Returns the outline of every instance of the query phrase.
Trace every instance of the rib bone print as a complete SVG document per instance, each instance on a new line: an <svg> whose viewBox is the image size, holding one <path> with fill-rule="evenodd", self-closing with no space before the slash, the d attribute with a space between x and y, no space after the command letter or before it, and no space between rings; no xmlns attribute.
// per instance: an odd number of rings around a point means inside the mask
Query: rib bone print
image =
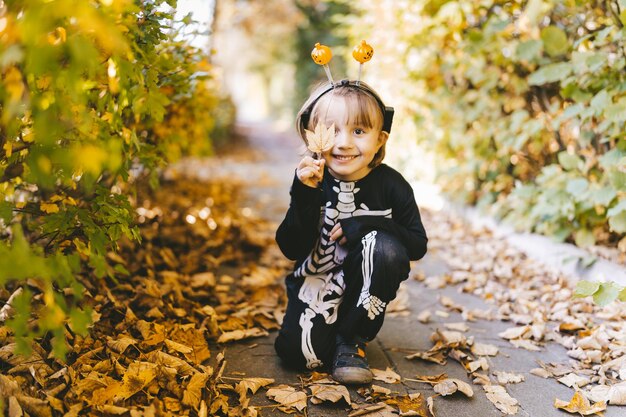
<svg viewBox="0 0 626 417"><path fill-rule="evenodd" d="M386 305L387 304L377 297L370 294L371 278L373 270L373 255L376 242L376 231L372 231L362 238L363 250L362 248L363 261L362 266L363 286L357 303L357 307L362 305L367 312L370 320L374 320L379 314L383 312Z"/></svg>

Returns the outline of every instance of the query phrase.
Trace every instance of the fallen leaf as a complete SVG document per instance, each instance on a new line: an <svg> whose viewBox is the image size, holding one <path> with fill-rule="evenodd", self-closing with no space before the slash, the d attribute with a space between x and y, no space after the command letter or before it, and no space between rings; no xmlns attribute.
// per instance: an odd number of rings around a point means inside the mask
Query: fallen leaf
<svg viewBox="0 0 626 417"><path fill-rule="evenodd" d="M349 406L351 403L350 395L346 387L342 385L332 385L318 384L314 384L309 386L312 395L311 402L316 405L325 401L329 401L335 403L342 399L344 399Z"/></svg>
<svg viewBox="0 0 626 417"><path fill-rule="evenodd" d="M522 348L531 351L541 351L541 348L534 343L529 340L523 339L515 339L513 340L509 340L509 342L518 348Z"/></svg>
<svg viewBox="0 0 626 417"><path fill-rule="evenodd" d="M431 396L427 398L427 405L429 410L433 417L435 417L434 406L434 396Z"/></svg>
<svg viewBox="0 0 626 417"><path fill-rule="evenodd" d="M405 416L430 417L424 399L420 393L414 393L407 395L397 395L384 400L386 404L397 407L399 411L399 415L404 417Z"/></svg>
<svg viewBox="0 0 626 417"><path fill-rule="evenodd" d="M431 314L430 310L423 310L422 312L417 315L417 318L420 322L425 324L430 322L430 317L431 319L432 313Z"/></svg>
<svg viewBox="0 0 626 417"><path fill-rule="evenodd" d="M524 381L525 379L523 375L521 374L512 373L501 371L495 371L494 374L495 375L497 379L499 384L519 383Z"/></svg>
<svg viewBox="0 0 626 417"><path fill-rule="evenodd" d="M371 369L373 375L373 379L387 383L391 384L395 384L401 382L402 378L401 376L391 369L392 368L387 367L385 371L377 369Z"/></svg>
<svg viewBox="0 0 626 417"><path fill-rule="evenodd" d="M473 390L470 385L463 381L453 378L449 378L451 379L446 379L434 385L433 389L437 393L443 396L447 396L459 391L469 397L473 397Z"/></svg>
<svg viewBox="0 0 626 417"><path fill-rule="evenodd" d="M348 417L359 417L363 416L368 417L395 417L398 415L395 409L387 404L380 402L379 403L371 405L366 404L362 405L356 405L354 411L348 414Z"/></svg>
<svg viewBox="0 0 626 417"><path fill-rule="evenodd" d="M485 357L481 357L480 359L474 361L468 362L467 367L470 372L474 372L478 370L479 369L483 369L484 371L488 371L489 369L489 363L488 363L486 358Z"/></svg>
<svg viewBox="0 0 626 417"><path fill-rule="evenodd" d="M109 339L107 342L107 346L112 350L118 353L123 353L130 345L135 346L138 341L128 336L122 336L117 339Z"/></svg>
<svg viewBox="0 0 626 417"><path fill-rule="evenodd" d="M250 328L252 329L240 330L236 330L224 333L218 338L217 343L225 343L233 341L256 337L266 336L270 334L263 329L257 328Z"/></svg>
<svg viewBox="0 0 626 417"><path fill-rule="evenodd" d="M371 386L371 392L377 394L381 394L384 396L390 395L392 391L389 389L388 388L373 384Z"/></svg>
<svg viewBox="0 0 626 417"><path fill-rule="evenodd" d="M122 387L118 396L123 399L127 399L145 388L157 375L157 365L153 363L143 362L132 362L128 367L123 377Z"/></svg>
<svg viewBox="0 0 626 417"><path fill-rule="evenodd" d="M179 352L185 354L192 353L193 349L180 343L175 342L168 339L165 339L165 343L167 347L171 350Z"/></svg>
<svg viewBox="0 0 626 417"><path fill-rule="evenodd" d="M190 406L197 410L199 405L202 398L202 391L206 386L207 382L209 379L210 375L206 373L195 373L190 379L183 393L182 404Z"/></svg>
<svg viewBox="0 0 626 417"><path fill-rule="evenodd" d="M595 402L605 402L609 404L616 405L626 405L626 382L622 382L611 386L603 385L596 386L590 389L587 396L589 399Z"/></svg>
<svg viewBox="0 0 626 417"><path fill-rule="evenodd" d="M555 399L554 406L559 409L562 409L570 413L578 413L583 416L598 414L605 410L606 410L606 402L601 402L591 405L589 401L580 391L576 391L576 392L572 398L569 402Z"/></svg>
<svg viewBox="0 0 626 417"><path fill-rule="evenodd" d="M447 329L461 332L465 332L469 331L469 326L466 324L462 322L457 322L459 323L445 323L444 325Z"/></svg>
<svg viewBox="0 0 626 417"><path fill-rule="evenodd" d="M474 343L471 348L471 352L475 355L480 356L497 356L499 349L494 345L482 343Z"/></svg>
<svg viewBox="0 0 626 417"><path fill-rule="evenodd" d="M582 387L590 383L589 379L578 375L574 373L571 373L567 375L558 379L559 382L569 387Z"/></svg>
<svg viewBox="0 0 626 417"><path fill-rule="evenodd" d="M298 391L292 387L284 384L270 389L266 392L267 397L279 403L283 406L290 408L295 408L299 411L303 411L307 404L307 394L302 391Z"/></svg>
<svg viewBox="0 0 626 417"><path fill-rule="evenodd" d="M505 414L513 415L518 413L519 408L519 403L516 399L512 397L506 392L505 388L499 385L484 385L483 388L485 392L487 397L499 410Z"/></svg>
<svg viewBox="0 0 626 417"><path fill-rule="evenodd" d="M249 391L254 395L260 388L271 384L275 382L275 380L270 378L245 378L235 385L235 391L240 394L240 399L246 396L247 392Z"/></svg>
<svg viewBox="0 0 626 417"><path fill-rule="evenodd" d="M502 332L498 333L498 336L505 339L518 339L522 337L530 330L530 326L522 326L520 327L516 327L510 328Z"/></svg>
<svg viewBox="0 0 626 417"><path fill-rule="evenodd" d="M442 381L448 378L447 374L445 373L440 373L442 374L434 375L418 375L417 374L416 379L421 382L433 383L437 383Z"/></svg>
<svg viewBox="0 0 626 417"><path fill-rule="evenodd" d="M548 378L552 376L552 374L546 370L542 368L534 368L530 370L530 373L536 376L544 378Z"/></svg>

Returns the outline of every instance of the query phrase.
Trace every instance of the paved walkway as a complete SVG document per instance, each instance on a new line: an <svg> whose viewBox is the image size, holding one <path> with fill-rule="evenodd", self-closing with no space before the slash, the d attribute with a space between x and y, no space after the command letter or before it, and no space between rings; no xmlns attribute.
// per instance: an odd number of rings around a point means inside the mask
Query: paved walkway
<svg viewBox="0 0 626 417"><path fill-rule="evenodd" d="M447 296L465 308L493 309L494 305L487 305L478 297L462 293L452 286L433 291L417 280L409 279L407 283L409 313L405 316L387 317L379 336L367 347L371 367L383 370L390 367L406 379L414 379L419 375L435 375L444 372L449 376L471 383L464 368L452 359L444 366L417 360L404 359L408 353L429 350L433 345L429 338L436 328L443 329L444 323L464 322L459 313L452 313L446 318L434 313L429 324L421 324L417 315L425 309L433 311L444 310L438 300L439 296ZM279 224L288 204L288 191L298 159L298 139L286 134L277 134L262 126L240 127L240 132L248 136L250 145L256 157L251 159L226 158L205 174L213 177L221 175L237 176L248 185L247 204L260 215ZM532 369L538 367L537 360L559 363L570 361L564 348L556 344L549 344L538 353L516 348L497 335L513 325L509 322L479 320L465 323L470 327L466 335L475 337L475 341L497 345L500 353L494 357L489 357L490 373L497 370L523 374L526 382L506 385L507 392L521 403L518 416L544 417L573 415L554 408L555 398L569 401L574 391L552 379L544 379L528 373ZM274 354L273 343L276 331L268 337L248 340L228 345L226 349L229 360L224 375L232 377L259 377L276 379L276 385L282 383L296 386L301 383L301 376L282 367ZM474 384L474 398L468 398L459 393L450 396L434 398L435 416L440 417L481 416L499 416L503 415L487 398L480 386ZM436 254L431 253L414 267L413 274L421 273L427 276L440 275L449 268ZM346 403L313 405L309 402L306 416L347 416L350 410ZM400 393L422 392L425 398L435 394L429 384L408 381L391 385L375 380L376 385L383 386ZM252 399L251 404L269 406L261 410L263 416L285 416L283 412L271 407L276 404L265 397L265 390L261 389ZM626 416L625 407L609 407L604 416L611 417ZM353 386L349 391L353 401L364 401Z"/></svg>

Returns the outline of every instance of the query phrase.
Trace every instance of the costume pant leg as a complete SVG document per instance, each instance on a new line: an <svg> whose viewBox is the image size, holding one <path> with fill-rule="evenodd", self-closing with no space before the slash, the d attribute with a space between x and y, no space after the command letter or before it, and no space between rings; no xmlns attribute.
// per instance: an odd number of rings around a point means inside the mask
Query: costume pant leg
<svg viewBox="0 0 626 417"><path fill-rule="evenodd" d="M275 341L275 348L278 355L286 365L299 369L314 369L331 363L335 348L336 330L336 320L344 289L342 271L336 271L316 277L296 278L292 275L288 276L286 280L288 303L282 326Z"/></svg>
<svg viewBox="0 0 626 417"><path fill-rule="evenodd" d="M339 325L338 332L345 337L359 336L371 341L376 335L382 326L386 307L396 296L400 283L407 278L410 270L410 261L406 249L394 235L383 231L372 231L363 237L360 244L350 249L343 265L345 286L344 298L340 308L338 321Z"/></svg>

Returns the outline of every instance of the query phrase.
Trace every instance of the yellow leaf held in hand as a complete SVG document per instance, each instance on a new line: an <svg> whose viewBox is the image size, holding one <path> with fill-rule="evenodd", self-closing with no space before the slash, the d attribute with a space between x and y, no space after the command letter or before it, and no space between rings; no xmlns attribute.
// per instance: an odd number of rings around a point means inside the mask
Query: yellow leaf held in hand
<svg viewBox="0 0 626 417"><path fill-rule="evenodd" d="M577 391L572 398L569 403L555 398L554 406L557 408L562 409L568 412L573 413L578 413L583 416L598 414L605 410L606 410L606 403L602 402L596 403L592 406L587 398L583 396L581 392Z"/></svg>
<svg viewBox="0 0 626 417"><path fill-rule="evenodd" d="M334 143L334 139L335 127L334 122L330 127L326 127L323 123L318 123L315 128L313 132L305 129L308 146L307 146L310 151L319 154L329 150L333 147Z"/></svg>

